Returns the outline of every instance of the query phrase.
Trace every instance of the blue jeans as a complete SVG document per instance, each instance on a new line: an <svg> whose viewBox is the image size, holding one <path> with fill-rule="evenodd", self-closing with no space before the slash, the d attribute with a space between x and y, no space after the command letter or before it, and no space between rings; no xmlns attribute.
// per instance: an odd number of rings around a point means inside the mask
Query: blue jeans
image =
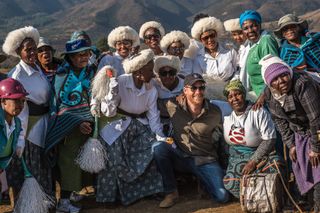
<svg viewBox="0 0 320 213"><path fill-rule="evenodd" d="M217 202L226 203L229 199L229 195L227 191L224 187L223 181L224 173L220 166L218 162L214 162L201 165L197 166L195 163L194 158L186 154L178 148L174 148L169 144L163 142L158 145L154 148L154 157L157 164L158 169L162 176L163 180L164 189L165 193L170 193L177 190L177 186L174 174L174 170L182 172L187 172L192 173L197 176L208 192Z"/></svg>

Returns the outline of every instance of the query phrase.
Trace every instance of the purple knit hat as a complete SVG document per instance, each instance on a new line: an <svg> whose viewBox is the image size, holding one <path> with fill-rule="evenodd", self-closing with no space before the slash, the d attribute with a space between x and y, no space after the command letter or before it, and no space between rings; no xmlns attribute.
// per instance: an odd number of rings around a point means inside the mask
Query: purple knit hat
<svg viewBox="0 0 320 213"><path fill-rule="evenodd" d="M290 74L291 76L291 72L292 72L289 67L281 63L272 63L274 64L270 64L266 69L264 73L264 77L267 85L270 86L273 79L274 79L280 75L286 73Z"/></svg>

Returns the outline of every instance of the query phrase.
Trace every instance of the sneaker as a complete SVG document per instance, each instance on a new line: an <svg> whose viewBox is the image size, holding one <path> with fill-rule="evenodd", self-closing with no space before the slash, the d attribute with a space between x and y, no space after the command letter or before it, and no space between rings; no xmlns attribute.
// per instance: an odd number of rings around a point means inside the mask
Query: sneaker
<svg viewBox="0 0 320 213"><path fill-rule="evenodd" d="M78 213L80 212L81 208L75 206L71 204L71 203L69 199L60 199L60 200L56 209L56 213Z"/></svg>
<svg viewBox="0 0 320 213"><path fill-rule="evenodd" d="M159 205L160 208L167 208L171 207L176 204L177 201L179 196L178 193L177 189L176 191L175 191L171 193L166 195L164 199L163 199Z"/></svg>
<svg viewBox="0 0 320 213"><path fill-rule="evenodd" d="M73 191L70 196L70 200L74 202L78 202L82 200L85 196L78 193L74 191Z"/></svg>

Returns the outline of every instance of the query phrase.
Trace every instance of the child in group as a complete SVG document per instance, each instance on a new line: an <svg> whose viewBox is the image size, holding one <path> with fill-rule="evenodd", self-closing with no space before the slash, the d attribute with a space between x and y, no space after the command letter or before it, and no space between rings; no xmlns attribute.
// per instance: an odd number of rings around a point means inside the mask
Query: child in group
<svg viewBox="0 0 320 213"><path fill-rule="evenodd" d="M17 116L19 115L22 110L24 106L25 98L28 94L20 82L11 78L6 79L1 81L0 84L0 100L1 104L0 111L0 193L0 203L5 203L9 202L8 183L7 185L6 173L5 169L7 168L11 160L15 153L20 158L22 155L24 147L24 144L18 144L18 138L21 137L22 129L20 120Z"/></svg>

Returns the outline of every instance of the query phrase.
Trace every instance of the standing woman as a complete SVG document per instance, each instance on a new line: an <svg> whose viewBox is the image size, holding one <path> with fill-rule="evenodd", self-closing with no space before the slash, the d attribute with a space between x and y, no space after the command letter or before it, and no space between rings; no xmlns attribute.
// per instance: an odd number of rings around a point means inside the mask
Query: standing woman
<svg viewBox="0 0 320 213"><path fill-rule="evenodd" d="M227 49L219 42L219 38L224 31L223 23L218 19L214 17L207 17L201 19L194 24L191 30L191 34L193 38L199 41L203 44L204 48L199 53L194 62L193 73L198 73L205 76L224 82L228 82L235 75L237 66L237 54L235 50L231 49Z"/></svg>
<svg viewBox="0 0 320 213"><path fill-rule="evenodd" d="M145 23L140 27L139 36L149 48L153 51L156 56L158 55L162 55L163 53L160 47L160 41L165 34L165 31L163 27L159 22L154 21L150 21Z"/></svg>
<svg viewBox="0 0 320 213"><path fill-rule="evenodd" d="M261 75L261 66L259 63L260 59L269 54L273 55L278 56L278 45L276 40L266 31L261 28L262 19L259 13L255 11L251 10L247 10L240 15L240 25L245 35L249 41L250 49L248 54L245 60L246 60L245 68L247 73L249 77L250 91L246 91L256 100L264 90L265 86L263 79Z"/></svg>
<svg viewBox="0 0 320 213"><path fill-rule="evenodd" d="M123 205L128 205L142 198L162 191L162 180L160 174L155 166L153 159L152 146L156 141L164 138L160 121L159 112L157 108L157 92L150 82L153 77L154 55L152 50L147 49L132 57L124 62L124 67L126 74L117 77L117 80L113 78L110 79L110 92L102 100L98 100L101 104L101 111L104 116L111 118L115 121L110 123L100 131L101 140L105 143L108 159L106 169L99 173L96 196L97 202L114 202L119 199ZM100 71L106 73L105 69ZM100 85L93 84L94 87Z"/></svg>
<svg viewBox="0 0 320 213"><path fill-rule="evenodd" d="M91 97L90 90L90 84L95 72L88 64L91 53L91 48L84 39L70 41L66 42L65 61L58 70L54 79L53 84L54 90L51 98L50 115L48 127L48 133L46 139L46 154L49 154L51 150L58 149L57 159L50 159L53 164L57 162L60 172L61 198L57 207L57 211L68 212L79 212L80 208L73 205L70 201L70 196L73 191L78 192L84 187L92 184L91 176L83 171L76 165L74 161L79 151L79 148L83 145L90 135L92 131L93 118L91 115L89 106Z"/></svg>
<svg viewBox="0 0 320 213"><path fill-rule="evenodd" d="M185 33L181 31L171 31L171 32L167 34L161 39L160 44L162 51L166 54L179 57L180 61L181 61L180 65L180 69L179 76L184 77L187 75L192 73L193 67L193 58L187 55L185 55L185 50L189 48L190 43L190 39L188 35Z"/></svg>
<svg viewBox="0 0 320 213"><path fill-rule="evenodd" d="M39 40L39 33L37 29L31 26L13 30L7 36L3 46L3 50L6 54L21 58L20 62L10 71L9 76L19 81L29 94L26 98L27 100L22 111L19 116L21 123L23 134L19 138L17 146L20 150L19 157L21 157L23 150L26 163L32 174L47 193L51 195L52 189L51 168L43 158L42 152L43 152L46 130L46 124L48 119L50 91L50 86L49 82L37 64L37 47ZM21 176L21 180L16 179L10 183L10 175L9 178L9 185L13 184L14 188L18 189L23 179Z"/></svg>
<svg viewBox="0 0 320 213"><path fill-rule="evenodd" d="M39 43L37 46L37 57L38 63L40 66L43 72L47 77L51 83L57 70L59 65L61 64L61 61L53 56L55 51L48 41L45 38L41 37L40 36Z"/></svg>
<svg viewBox="0 0 320 213"><path fill-rule="evenodd" d="M117 70L117 75L119 76L125 73L122 64L123 60L129 57L131 53L133 48L139 46L140 44L139 36L135 30L129 26L121 26L114 29L109 33L108 38L108 43L109 47L116 49L116 53L113 55L107 55L102 58L98 66L98 70L107 65L109 65L113 67Z"/></svg>
<svg viewBox="0 0 320 213"><path fill-rule="evenodd" d="M292 161L292 168L300 193L304 194L313 189L314 205L314 212L320 212L320 145L319 141L320 119L320 104L319 100L320 88L319 84L306 74L302 73L293 73L292 69L278 57L268 55L259 62L262 66L262 74L267 87L266 92L266 101L275 124L282 137L282 141L286 144L289 149L289 156Z"/></svg>

